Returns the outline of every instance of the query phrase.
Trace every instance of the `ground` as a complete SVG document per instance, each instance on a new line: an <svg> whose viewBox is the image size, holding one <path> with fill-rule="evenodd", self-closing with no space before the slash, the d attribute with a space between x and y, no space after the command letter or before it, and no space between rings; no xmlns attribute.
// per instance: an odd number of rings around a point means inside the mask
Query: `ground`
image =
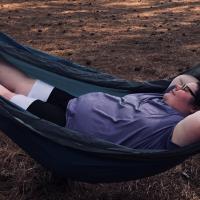
<svg viewBox="0 0 200 200"><path fill-rule="evenodd" d="M165 0L161 1L153 0L76 0L0 0L0 30L14 38L19 42L47 52L70 60L77 63L93 67L129 80L150 80L170 78L192 67L200 62L200 0ZM200 199L199 170L200 159L198 155L189 159L182 164L165 173L149 178L124 183L102 184L93 185L84 183L72 182L63 182L44 169L1 133L0 148L0 199L50 199L54 200L61 199L106 199L167 199L196 200Z"/></svg>

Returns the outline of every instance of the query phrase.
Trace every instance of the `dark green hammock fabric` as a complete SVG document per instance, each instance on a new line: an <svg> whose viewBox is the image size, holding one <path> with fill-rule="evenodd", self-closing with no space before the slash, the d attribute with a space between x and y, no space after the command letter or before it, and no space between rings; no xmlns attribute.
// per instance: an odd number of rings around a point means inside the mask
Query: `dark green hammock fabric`
<svg viewBox="0 0 200 200"><path fill-rule="evenodd" d="M56 125L52 123L37 117L22 109L1 97L0 100L0 129L39 163L59 176L63 178L95 183L102 182L114 182L131 180L153 175L164 171L180 163L190 156L200 152L200 142L186 147L171 151L133 149L95 138L85 137L80 133ZM11 63L17 68L23 71L32 77L40 79L68 92L75 96L78 96L90 92L101 91L118 96L122 96L130 93L145 92L161 92L165 90L171 81L169 80L147 81L143 82L127 81L91 68L72 63L59 57L53 56L29 47L21 45L3 33L0 33L0 57ZM198 78L200 77L200 64L183 73L190 74Z"/></svg>

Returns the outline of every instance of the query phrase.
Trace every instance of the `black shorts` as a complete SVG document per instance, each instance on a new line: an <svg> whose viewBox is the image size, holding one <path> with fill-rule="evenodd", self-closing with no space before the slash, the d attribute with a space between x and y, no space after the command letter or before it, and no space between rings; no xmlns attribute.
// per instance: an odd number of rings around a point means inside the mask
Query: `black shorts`
<svg viewBox="0 0 200 200"><path fill-rule="evenodd" d="M47 100L47 102L42 102L44 101L38 100L34 101L26 110L37 116L44 119L54 123L60 126L63 126L63 128L66 124L66 110L68 102L75 97L68 93L61 90L57 88L54 88L51 93Z"/></svg>

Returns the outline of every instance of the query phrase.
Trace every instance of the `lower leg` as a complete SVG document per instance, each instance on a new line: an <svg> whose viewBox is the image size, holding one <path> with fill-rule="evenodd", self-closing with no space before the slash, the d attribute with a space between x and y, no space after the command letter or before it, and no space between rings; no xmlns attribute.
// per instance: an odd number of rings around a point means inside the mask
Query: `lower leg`
<svg viewBox="0 0 200 200"><path fill-rule="evenodd" d="M4 86L0 85L0 96L1 96L15 104L24 109L39 117L47 120L56 124L60 126L65 126L66 120L65 113L66 112L59 107L58 107L45 102L40 101L42 100L37 100L23 95L19 95L12 92L6 88Z"/></svg>
<svg viewBox="0 0 200 200"><path fill-rule="evenodd" d="M29 93L32 87L36 80L33 79L29 77L25 74L19 70L18 70L10 64L5 61L1 60L0 61L0 83L11 91L15 93L26 95Z"/></svg>
<svg viewBox="0 0 200 200"><path fill-rule="evenodd" d="M0 59L0 83L14 93L23 95L28 96L32 98L39 99L43 101L48 101L48 103L52 104L61 108L65 110L67 105L70 99L75 98L75 97L66 92L60 90L56 88L54 90L54 87L42 81L38 81L27 76L27 75L20 71L10 64Z"/></svg>
<svg viewBox="0 0 200 200"><path fill-rule="evenodd" d="M16 95L16 94L12 92L6 88L4 86L0 85L0 96L4 97L5 99L9 100Z"/></svg>

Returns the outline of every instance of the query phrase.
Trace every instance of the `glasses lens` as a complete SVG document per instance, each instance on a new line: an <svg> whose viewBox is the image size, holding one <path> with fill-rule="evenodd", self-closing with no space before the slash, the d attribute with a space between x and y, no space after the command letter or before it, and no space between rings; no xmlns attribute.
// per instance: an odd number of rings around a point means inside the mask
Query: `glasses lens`
<svg viewBox="0 0 200 200"><path fill-rule="evenodd" d="M194 93L190 88L190 87L185 84L182 86L182 90L187 91L185 92L190 92L191 95L195 98L196 97Z"/></svg>

